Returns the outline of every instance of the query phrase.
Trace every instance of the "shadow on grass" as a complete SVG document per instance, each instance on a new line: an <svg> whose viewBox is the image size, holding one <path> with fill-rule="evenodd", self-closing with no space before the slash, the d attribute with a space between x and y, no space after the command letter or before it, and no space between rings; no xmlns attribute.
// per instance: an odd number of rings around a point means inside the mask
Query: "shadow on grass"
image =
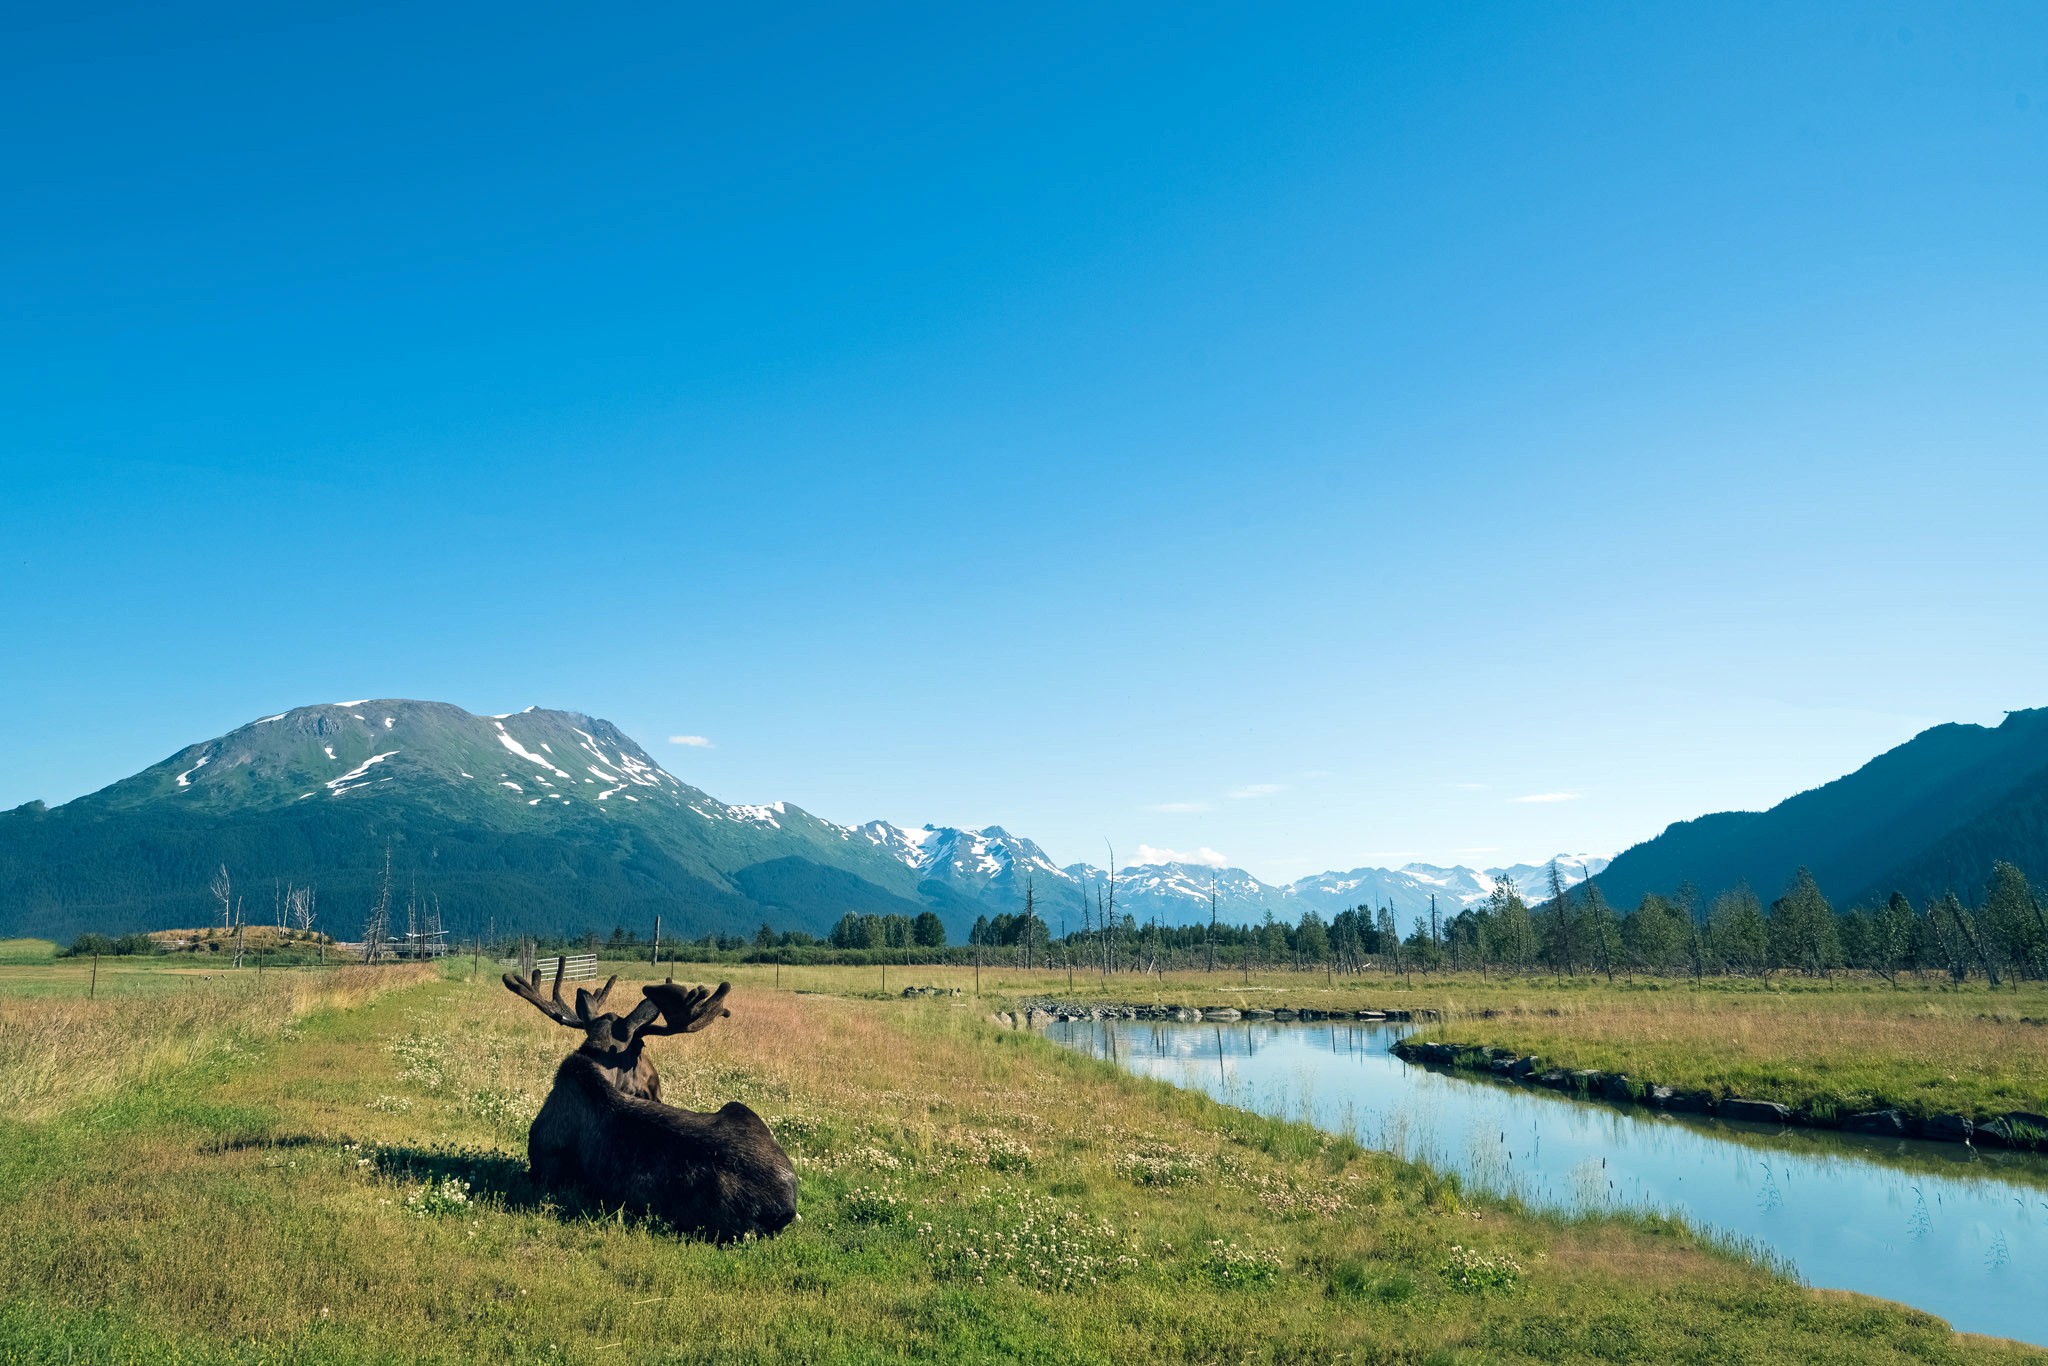
<svg viewBox="0 0 2048 1366"><path fill-rule="evenodd" d="M295 1149L322 1145L323 1140L307 1135L278 1136L266 1134L239 1134L213 1141L202 1146L202 1151L215 1154L250 1150Z"/></svg>
<svg viewBox="0 0 2048 1366"><path fill-rule="evenodd" d="M511 1211L554 1213L569 1219L595 1212L595 1206L587 1206L578 1193L551 1190L534 1181L525 1158L494 1150L440 1146L381 1145L365 1150L377 1175L391 1180L439 1185L452 1178L465 1184L472 1199L486 1201Z"/></svg>
<svg viewBox="0 0 2048 1366"><path fill-rule="evenodd" d="M691 1236L650 1213L599 1203L577 1188L550 1188L533 1179L525 1156L501 1150L443 1144L429 1147L365 1142L357 1150L369 1171L382 1180L438 1188L451 1179L463 1183L470 1200L509 1212L539 1214L565 1222L603 1219L687 1239ZM332 1148L348 1141L314 1135L247 1132L217 1139L204 1145L203 1150L215 1154L274 1149Z"/></svg>
<svg viewBox="0 0 2048 1366"><path fill-rule="evenodd" d="M535 1180L524 1157L497 1150L444 1146L379 1145L373 1150L365 1146L374 1171L385 1179L406 1183L419 1182L435 1188L451 1178L465 1184L470 1199L510 1212L538 1214L564 1222L602 1220L642 1228L651 1233L695 1242L695 1236L644 1210L607 1205L593 1199L577 1188L549 1187Z"/></svg>

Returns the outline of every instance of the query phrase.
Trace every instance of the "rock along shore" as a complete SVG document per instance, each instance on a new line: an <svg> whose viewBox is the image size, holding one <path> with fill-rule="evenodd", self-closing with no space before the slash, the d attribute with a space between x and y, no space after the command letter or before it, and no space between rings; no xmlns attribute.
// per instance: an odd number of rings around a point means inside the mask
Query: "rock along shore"
<svg viewBox="0 0 2048 1366"><path fill-rule="evenodd" d="M1142 1020L1185 1023L1212 1022L1314 1022L1329 1021L1404 1022L1435 1017L1434 1011L1402 1009L1378 1010L1338 1010L1302 1007L1244 1008L1221 1005L1202 1006L1180 1005L1064 1002L1052 999L1040 999L1023 1001L1016 1010L994 1013L990 1021L1013 1028L1037 1028L1064 1021Z"/></svg>
<svg viewBox="0 0 2048 1366"><path fill-rule="evenodd" d="M1704 1090L1683 1090L1595 1069L1567 1070L1546 1065L1542 1059L1503 1048L1403 1039L1390 1050L1409 1063L1454 1070L1485 1073L1504 1081L1572 1093L1581 1098L1760 1123L1837 1129L1845 1132L2032 1150L2048 1149L2048 1118L2024 1111L1982 1118L1955 1114L1914 1115L1895 1108L1848 1113L1823 1101L1796 1108L1778 1102L1720 1095Z"/></svg>

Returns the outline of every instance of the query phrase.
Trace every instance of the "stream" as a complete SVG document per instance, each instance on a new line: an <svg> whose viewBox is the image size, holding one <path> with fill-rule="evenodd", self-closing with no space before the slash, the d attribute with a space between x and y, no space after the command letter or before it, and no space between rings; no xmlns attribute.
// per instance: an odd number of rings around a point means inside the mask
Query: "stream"
<svg viewBox="0 0 2048 1366"><path fill-rule="evenodd" d="M2048 1346L2048 1158L1964 1146L1765 1126L1581 1101L1546 1090L1434 1071L1396 1059L1388 1050L1412 1026L1351 1021L1310 1024L1167 1023L1119 1020L1055 1022L1045 1032L1055 1041L1254 1112L1303 1121L1459 1176L1467 1187L1520 1198L1532 1206L1581 1212L1631 1208L1667 1212L1773 1255L1813 1286L1854 1291L1903 1303L1945 1318L1956 1328Z"/></svg>

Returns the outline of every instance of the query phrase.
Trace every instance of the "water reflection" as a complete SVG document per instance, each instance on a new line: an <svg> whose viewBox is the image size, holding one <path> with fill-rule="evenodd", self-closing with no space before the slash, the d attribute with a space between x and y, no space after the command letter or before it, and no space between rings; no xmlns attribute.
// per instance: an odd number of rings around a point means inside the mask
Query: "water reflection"
<svg viewBox="0 0 2048 1366"><path fill-rule="evenodd" d="M1947 1319L1958 1329L2048 1344L2048 1303L2036 1290L2048 1263L2048 1159L1950 1145L1765 1127L1579 1102L1554 1093L1434 1072L1403 1063L1386 1050L1408 1027L1360 1022L1289 1025L1107 1021L1054 1024L1049 1036L1138 1073L1195 1088L1240 1108L1307 1122L1460 1175L1468 1184L1544 1207L1572 1210L1639 1208L1669 1211L1771 1251L1815 1286L1853 1290L1913 1305Z"/></svg>

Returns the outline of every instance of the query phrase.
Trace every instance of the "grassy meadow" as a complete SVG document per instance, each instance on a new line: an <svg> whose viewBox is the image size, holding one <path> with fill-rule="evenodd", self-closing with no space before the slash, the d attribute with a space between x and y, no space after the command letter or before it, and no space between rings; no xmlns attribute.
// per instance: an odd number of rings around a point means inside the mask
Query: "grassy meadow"
<svg viewBox="0 0 2048 1366"><path fill-rule="evenodd" d="M48 964L55 959L58 947L53 941L36 938L0 938L0 966L20 965L25 966Z"/></svg>
<svg viewBox="0 0 2048 1366"><path fill-rule="evenodd" d="M142 963L103 976L91 1002L69 961L0 975L0 1194L15 1213L0 1233L0 1361L188 1362L1136 1361L2042 1361L2030 1348L1955 1336L1938 1320L1890 1303L1804 1289L1666 1222L1545 1217L1461 1193L1453 1181L1300 1125L1241 1113L987 1022L988 1011L1027 996L1066 992L1064 974L984 971L979 999L965 969L735 969L731 1020L652 1045L672 1101L705 1109L736 1098L758 1109L793 1155L803 1181L800 1222L771 1241L717 1248L531 1187L524 1173L524 1132L573 1036L459 961L446 967L193 975ZM1503 1011L1515 986L1343 983L1276 973L1237 992L1307 1006L1316 987L1367 1004ZM1239 1004L1218 980L1154 982L1160 1000ZM1096 980L1095 995L1149 999L1130 979ZM901 1000L904 985L962 986L962 996ZM1530 1002L1575 998L1526 984Z"/></svg>
<svg viewBox="0 0 2048 1366"><path fill-rule="evenodd" d="M1978 981L1956 987L1941 978L1902 975L1895 984L1870 975L1839 974L1831 979L1711 977L1697 985L1684 978L1502 977L1466 973L1334 976L1318 972L1184 973L1156 977L1075 973L1070 991L1065 974L1006 971L983 975L983 992L1009 1002L1044 995L1081 1001L1348 1009L1396 1008L1437 1012L1420 1036L1535 1053L1552 1065L1623 1073L1645 1081L1809 1107L1817 1103L1843 1114L1893 1105L1910 1114L1958 1113L1985 1118L2016 1110L2048 1114L2048 984L2032 982L1991 990ZM891 968L891 974L927 974L947 985L971 985L972 970Z"/></svg>

